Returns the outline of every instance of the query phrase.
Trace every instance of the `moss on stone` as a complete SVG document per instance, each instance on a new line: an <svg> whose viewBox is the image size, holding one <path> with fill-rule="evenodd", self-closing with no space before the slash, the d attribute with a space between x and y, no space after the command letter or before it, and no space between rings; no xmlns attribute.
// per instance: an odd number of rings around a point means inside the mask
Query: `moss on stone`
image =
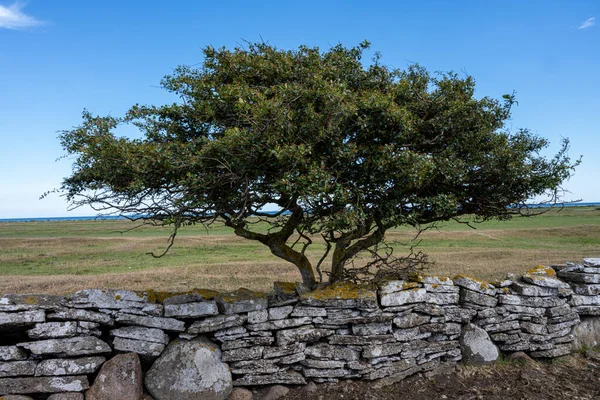
<svg viewBox="0 0 600 400"><path fill-rule="evenodd" d="M310 298L319 300L336 299L356 299L370 297L375 297L376 295L375 287L371 285L360 285L350 282L338 282L327 287L303 294L301 298Z"/></svg>

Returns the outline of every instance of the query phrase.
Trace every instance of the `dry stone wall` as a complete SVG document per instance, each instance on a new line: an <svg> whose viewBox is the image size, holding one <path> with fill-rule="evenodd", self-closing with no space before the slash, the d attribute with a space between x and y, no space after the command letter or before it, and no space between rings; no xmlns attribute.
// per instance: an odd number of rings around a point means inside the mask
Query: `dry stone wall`
<svg viewBox="0 0 600 400"><path fill-rule="evenodd" d="M392 281L373 289L342 283L299 295L295 284L277 283L272 294L255 293L244 289L231 293L196 290L181 294L90 289L66 297L45 295L6 295L0 299L0 396L24 394L46 398L49 393L70 393L68 399L83 398L104 363L118 353L137 353L145 370L145 388L157 399L182 398L167 389L177 386L187 391L213 390L202 398L226 398L233 386L284 384L302 385L308 382L330 382L342 379L378 380L390 384L410 375L467 359L483 362L494 361L495 345L504 353L523 351L532 357L549 358L565 355L573 351L574 329L582 319L600 317L600 259L585 259L584 264L534 268L521 276L493 284L460 275L453 279L433 276L415 276L409 281ZM211 389L196 387L199 375L214 383ZM228 365L204 370L207 360Z"/></svg>

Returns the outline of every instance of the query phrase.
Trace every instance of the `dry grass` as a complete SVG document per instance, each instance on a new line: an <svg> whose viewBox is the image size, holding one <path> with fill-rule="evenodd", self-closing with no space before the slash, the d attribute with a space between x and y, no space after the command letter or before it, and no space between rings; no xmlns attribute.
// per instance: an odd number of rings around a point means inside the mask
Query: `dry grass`
<svg viewBox="0 0 600 400"><path fill-rule="evenodd" d="M116 287L129 289L186 290L193 287L229 290L244 287L256 290L270 290L274 281L300 281L296 268L277 259L262 245L235 236L223 229L217 229L209 235L201 228L187 230L177 241L175 246L167 256L157 259L145 254L151 251L162 252L168 233L165 229L149 228L120 235L117 231L127 229L127 223L120 221L76 221L78 222L5 224L0 225L0 293L50 293L63 294L90 287ZM420 249L430 255L430 260L435 262L428 273L452 276L463 272L488 281L502 278L509 272L518 273L540 264L548 265L580 260L584 257L600 257L600 210L590 208L563 212L559 214L480 226L479 230L472 230L460 225L451 225L438 231L430 230L423 234ZM403 228L389 233L388 239L406 243L410 241L412 233ZM316 248L308 252L309 258L316 263L323 246L317 242ZM408 248L397 245L398 254L405 254Z"/></svg>

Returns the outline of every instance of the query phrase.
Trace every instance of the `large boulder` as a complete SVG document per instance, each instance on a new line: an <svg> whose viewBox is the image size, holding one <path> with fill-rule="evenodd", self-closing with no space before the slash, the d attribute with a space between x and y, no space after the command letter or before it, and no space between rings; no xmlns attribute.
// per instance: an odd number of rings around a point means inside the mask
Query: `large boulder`
<svg viewBox="0 0 600 400"><path fill-rule="evenodd" d="M143 393L142 372L139 358L136 353L118 354L103 365L91 388L87 391L85 396L86 400L141 400Z"/></svg>
<svg viewBox="0 0 600 400"><path fill-rule="evenodd" d="M217 345L202 336L189 340L177 339L170 343L158 359L154 363L146 375L145 382L146 388L156 400L226 400L232 390L232 380L231 373L227 365L221 361L221 352Z"/></svg>
<svg viewBox="0 0 600 400"><path fill-rule="evenodd" d="M468 324L463 329L460 339L460 343L463 360L468 363L475 364L486 364L495 362L499 356L498 348L494 344L485 330L472 324Z"/></svg>

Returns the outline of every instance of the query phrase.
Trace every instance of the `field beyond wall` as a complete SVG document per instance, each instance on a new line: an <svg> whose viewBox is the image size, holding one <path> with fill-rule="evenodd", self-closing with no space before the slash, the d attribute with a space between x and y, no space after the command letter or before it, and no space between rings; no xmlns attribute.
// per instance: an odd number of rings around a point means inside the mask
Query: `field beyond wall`
<svg viewBox="0 0 600 400"><path fill-rule="evenodd" d="M236 237L228 228L215 226L208 230L201 226L192 226L181 230L173 248L163 258L153 258L148 252L161 253L165 248L170 229L147 226L131 230L136 224L122 220L86 221L9 222L0 224L0 293L43 293L64 294L85 288L119 288L137 290L184 291L193 288L208 288L218 290L230 290L242 287L265 291L271 289L273 281L299 281L300 277L294 266L277 259L261 244ZM568 207L561 210L555 209L536 217L517 217L505 222L492 221L481 224L474 230L465 225L450 222L422 233L417 249L429 254L435 264L430 267L429 273L453 276L460 273L491 281L505 277L507 273L518 273L539 264L550 265L572 261L579 262L584 257L600 257L600 207ZM399 228L389 233L386 238L408 244L416 232L407 228ZM317 260L324 246L315 239L315 249L307 254L313 261ZM397 254L406 254L408 247L397 244Z"/></svg>

